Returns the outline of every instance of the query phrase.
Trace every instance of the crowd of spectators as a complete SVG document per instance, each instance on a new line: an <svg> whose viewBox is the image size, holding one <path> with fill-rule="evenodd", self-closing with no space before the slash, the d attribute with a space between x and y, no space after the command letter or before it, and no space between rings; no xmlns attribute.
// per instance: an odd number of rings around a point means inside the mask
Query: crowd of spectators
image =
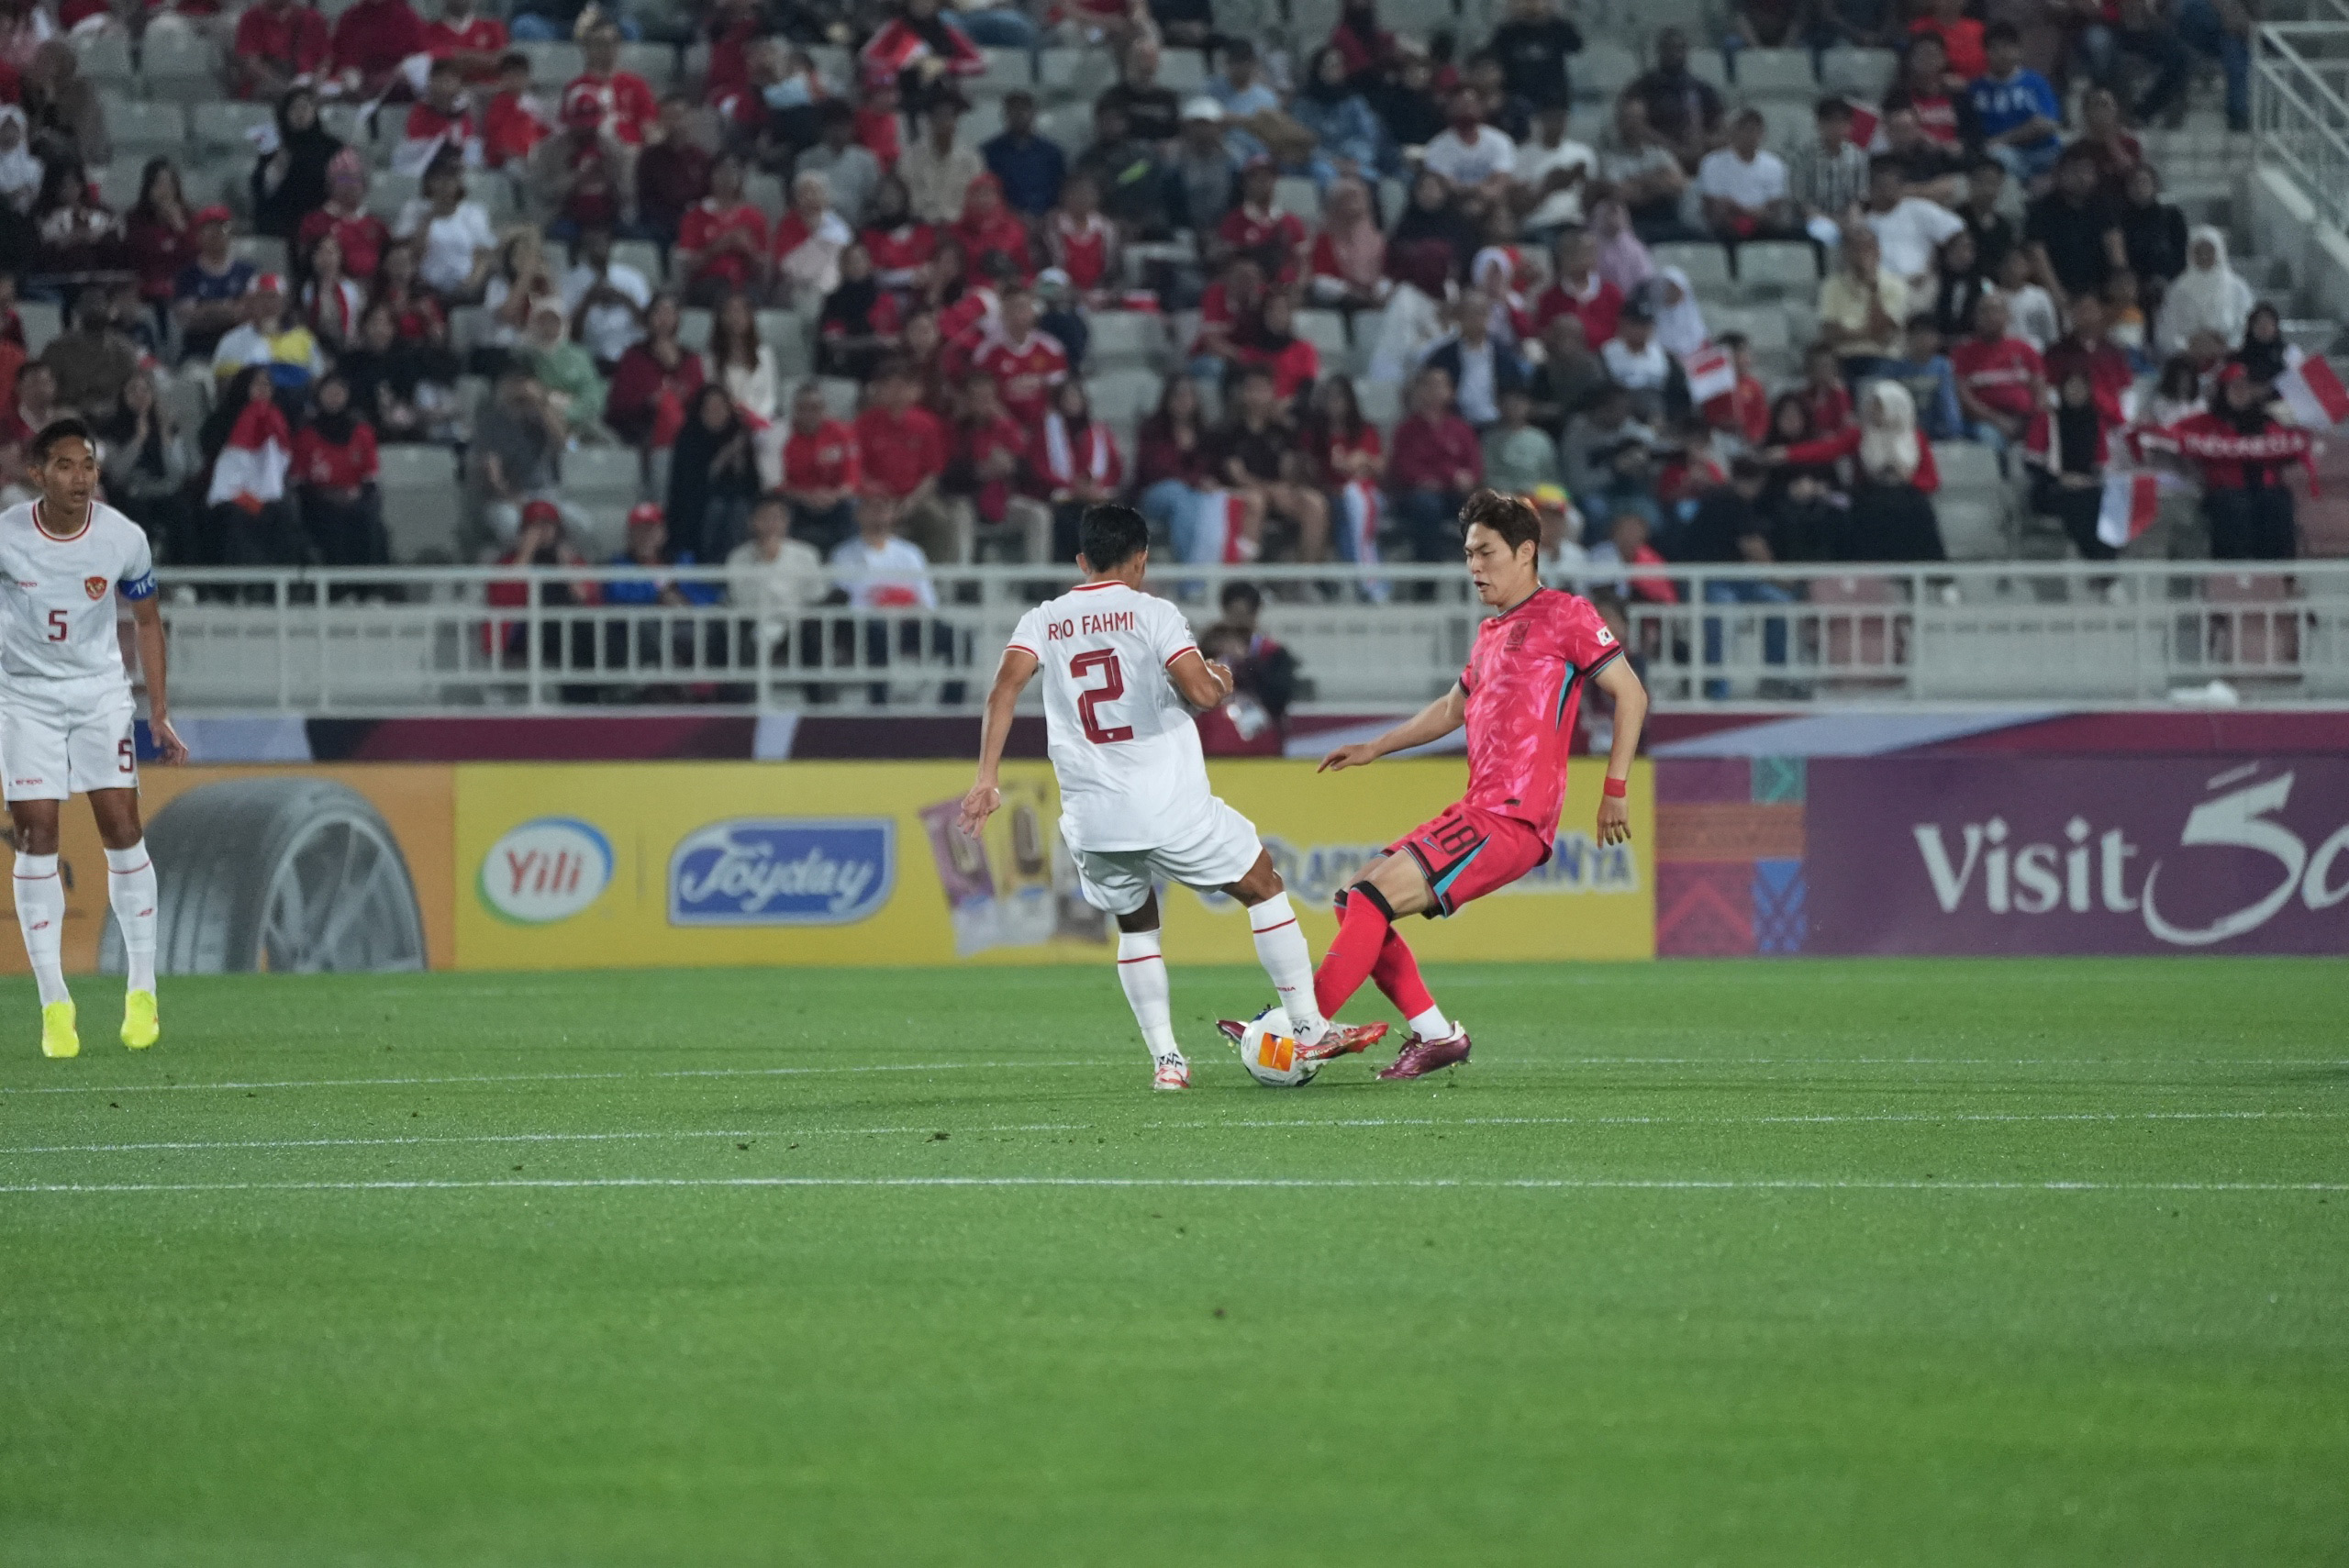
<svg viewBox="0 0 2349 1568"><path fill-rule="evenodd" d="M1773 150L1758 111L1731 112L1667 28L1590 144L1569 133L1578 28L1544 0L1517 0L1482 44L1400 35L1350 0L1329 38L1294 50L1219 33L1205 0L1085 0L1050 19L1020 8L718 0L694 24L707 74L664 96L622 65L626 16L534 1L508 20L451 0L429 22L405 0L361 0L330 23L301 0L257 0L230 21L199 0L120 17L92 0L8 0L1 49L0 341L0 487L22 487L24 440L56 412L99 421L110 497L151 530L167 562L369 564L386 559L379 454L402 442L459 448L483 559L584 561L611 544L562 484L566 454L599 443L640 453L645 488L616 560L739 566L760 617L789 617L788 601L929 605L930 564L988 555L1067 562L1085 504L1131 498L1182 562L1448 560L1465 493L1488 484L1536 498L1553 569L1651 598L1677 594L1669 562L1937 560L1935 441L1994 450L2053 551L2110 557L2106 477L2139 464L2161 482L2161 523L2132 550L2288 556L2296 545L2287 472L2309 447L2277 393L2299 363L2214 228L2188 226L2132 130L2179 110L2195 48L2220 56L2239 120L2242 23L2205 1L2063 8L2052 41L1947 0L1747 0L1730 46L1886 44L1904 53L1880 104L1821 97L1812 136ZM111 159L105 115L61 28L208 30L228 44L227 93L265 102L243 217L190 197L174 159L148 161L127 211L109 210L91 172ZM1818 336L1779 378L1652 246L1806 245L1816 257ZM985 45L1022 49L1057 38L1116 54L1082 147L1044 135L1032 92L1003 96L999 135L962 133ZM1128 441L1090 406L1087 343L1112 311L1181 328L1162 396ZM1340 312L1401 416L1386 429L1297 326L1299 311ZM584 69L543 97L515 39L576 37ZM66 329L27 360L13 291L61 304ZM158 393L194 364L209 373L208 417L183 428ZM855 411L778 360L774 311L822 375L857 384ZM1158 80L1167 47L1208 47L1208 85L1186 99ZM418 182L389 220L369 202L382 163ZM373 145L344 145L320 112L365 103ZM827 80L810 49L853 43L852 81ZM243 233L284 242L282 272L239 256ZM504 182L523 221L501 231L479 191ZM1284 178L1316 187L1312 223L1277 200ZM707 342L687 347L685 309L709 311ZM662 268L632 262L618 242L650 243Z"/></svg>

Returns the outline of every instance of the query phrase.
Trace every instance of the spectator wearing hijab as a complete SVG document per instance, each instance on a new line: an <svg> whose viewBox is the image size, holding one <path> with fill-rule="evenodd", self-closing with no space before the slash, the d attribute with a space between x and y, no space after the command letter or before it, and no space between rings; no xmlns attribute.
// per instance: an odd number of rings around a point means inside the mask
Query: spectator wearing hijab
<svg viewBox="0 0 2349 1568"><path fill-rule="evenodd" d="M330 202L330 172L344 145L320 125L316 96L308 87L298 87L284 95L275 110L275 147L258 157L250 180L255 230L264 236L291 240L301 231L306 218ZM347 202L344 212L356 211L359 202ZM363 174L358 198L364 200Z"/></svg>
<svg viewBox="0 0 2349 1568"><path fill-rule="evenodd" d="M1317 151L1310 168L1326 190L1336 177L1375 175L1387 164L1382 128L1371 107L1351 83L1341 53L1333 47L1325 47L1313 55L1304 81L1289 107L1289 116L1316 138Z"/></svg>
<svg viewBox="0 0 2349 1568"><path fill-rule="evenodd" d="M112 413L96 426L104 454L104 476L106 498L164 547L164 558L175 562L186 560L188 514L183 491L198 466L195 450L159 402L153 378L141 373L126 379Z"/></svg>
<svg viewBox="0 0 2349 1568"><path fill-rule="evenodd" d="M845 221L830 209L829 183L821 174L805 173L794 179L792 205L774 227L772 247L777 302L788 306L799 300L819 301L839 286L841 256L853 243L853 235Z"/></svg>
<svg viewBox="0 0 2349 1568"><path fill-rule="evenodd" d="M2168 285L2155 320L2155 346L2165 353L2182 353L2197 331L2215 332L2232 350L2243 342L2245 327L2255 302L2251 286L2231 267L2225 234L2213 225L2195 228L2186 247L2187 268Z"/></svg>
<svg viewBox="0 0 2349 1568"><path fill-rule="evenodd" d="M1445 283L1464 277L1466 266L1481 245L1481 238L1473 221L1460 210L1449 183L1441 175L1423 170L1412 183L1409 203L1388 239L1386 250L1388 273L1398 281L1409 282L1432 297L1442 297Z"/></svg>
<svg viewBox="0 0 2349 1568"><path fill-rule="evenodd" d="M14 104L0 105L0 199L19 214L28 214L39 194L45 171L41 162L30 149L28 125L23 110Z"/></svg>
<svg viewBox="0 0 2349 1568"><path fill-rule="evenodd" d="M818 324L818 367L826 373L865 382L883 358L896 350L904 324L896 297L879 289L870 257L862 245L852 243L842 254L839 286L825 297Z"/></svg>
<svg viewBox="0 0 2349 1568"><path fill-rule="evenodd" d="M2207 411L2176 426L2173 433L2183 455L2200 468L2213 558L2224 560L2289 560L2297 555L2297 530L2293 495L2285 483L2285 471L2293 464L2309 465L2312 445L2310 432L2277 422L2269 415L2266 387L2239 362L2222 369Z"/></svg>
<svg viewBox="0 0 2349 1568"><path fill-rule="evenodd" d="M79 161L67 157L50 165L32 215L37 236L36 266L38 272L57 280L68 280L86 273L126 271L130 259L119 217L106 207Z"/></svg>
<svg viewBox="0 0 2349 1568"><path fill-rule="evenodd" d="M2254 306L2246 317L2242 341L2231 358L2243 366L2253 380L2264 387L2271 387L2287 368L2279 313L2274 306L2263 302Z"/></svg>
<svg viewBox="0 0 2349 1568"><path fill-rule="evenodd" d="M325 234L334 233L342 250L346 272L361 283L373 283L392 240L388 227L366 208L368 174L365 163L356 151L346 147L335 152L326 164L326 198L324 204L299 219L294 248L297 253L307 253Z"/></svg>
<svg viewBox="0 0 2349 1568"><path fill-rule="evenodd" d="M1645 245L1633 229L1627 206L1620 196L1611 195L1592 203L1590 231L1598 248L1595 264L1598 273L1625 296L1653 274L1654 264Z"/></svg>
<svg viewBox="0 0 2349 1568"><path fill-rule="evenodd" d="M1929 495L1939 486L1929 447L1918 429L1915 408L1906 388L1895 381L1870 383L1862 399L1856 445L1848 539L1849 558L1857 561L1908 562L1943 561L1947 558Z"/></svg>
<svg viewBox="0 0 2349 1568"><path fill-rule="evenodd" d="M374 429L352 409L350 385L340 374L329 373L317 383L310 417L295 436L291 468L298 489L303 526L318 558L328 567L354 567L389 564L389 549L383 518L379 484L380 465Z"/></svg>
<svg viewBox="0 0 2349 1568"><path fill-rule="evenodd" d="M274 401L270 370L254 366L229 379L202 430L203 450L211 473L206 491L206 517L202 563L239 566L297 566L308 562L308 546L293 517L285 488L286 466L266 461L272 451L281 460L290 459L293 443L291 428Z"/></svg>

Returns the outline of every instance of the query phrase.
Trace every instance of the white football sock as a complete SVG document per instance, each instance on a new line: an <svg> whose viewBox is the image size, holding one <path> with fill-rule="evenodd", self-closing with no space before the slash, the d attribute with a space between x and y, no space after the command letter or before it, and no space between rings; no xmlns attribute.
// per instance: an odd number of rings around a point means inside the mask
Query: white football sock
<svg viewBox="0 0 2349 1568"><path fill-rule="evenodd" d="M1455 1033L1455 1026L1449 1022L1439 1007L1431 1007L1409 1019L1409 1027L1419 1039L1431 1041L1448 1040Z"/></svg>
<svg viewBox="0 0 2349 1568"><path fill-rule="evenodd" d="M1161 932L1154 930L1120 933L1118 951L1119 978L1152 1059L1181 1058L1171 1024L1170 982L1161 952Z"/></svg>
<svg viewBox="0 0 2349 1568"><path fill-rule="evenodd" d="M109 899L127 951L128 990L154 990L157 939L158 880L143 839L126 850L106 850Z"/></svg>
<svg viewBox="0 0 2349 1568"><path fill-rule="evenodd" d="M15 905L30 964L37 980L42 1006L70 999L61 967L62 926L66 910L66 898L56 855L17 854L14 869Z"/></svg>
<svg viewBox="0 0 2349 1568"><path fill-rule="evenodd" d="M1285 891L1247 910L1257 955L1301 1044L1318 1040L1330 1026L1319 1010L1314 984L1314 967L1308 947Z"/></svg>

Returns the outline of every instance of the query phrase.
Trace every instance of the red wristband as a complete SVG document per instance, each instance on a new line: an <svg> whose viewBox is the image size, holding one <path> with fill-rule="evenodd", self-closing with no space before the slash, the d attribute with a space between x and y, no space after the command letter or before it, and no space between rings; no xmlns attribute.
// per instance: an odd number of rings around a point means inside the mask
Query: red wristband
<svg viewBox="0 0 2349 1568"><path fill-rule="evenodd" d="M1609 776L1603 779L1603 795L1609 798L1626 798L1628 791L1628 780Z"/></svg>

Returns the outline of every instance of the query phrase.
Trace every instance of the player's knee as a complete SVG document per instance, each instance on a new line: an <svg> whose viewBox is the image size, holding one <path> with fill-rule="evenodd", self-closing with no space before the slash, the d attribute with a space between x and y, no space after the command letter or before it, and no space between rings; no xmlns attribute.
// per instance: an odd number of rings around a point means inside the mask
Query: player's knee
<svg viewBox="0 0 2349 1568"><path fill-rule="evenodd" d="M1121 933L1135 934L1157 929L1161 923L1157 898L1153 890L1136 909L1129 913L1115 916L1116 922Z"/></svg>
<svg viewBox="0 0 2349 1568"><path fill-rule="evenodd" d="M13 832L15 853L32 855L55 855L59 850L60 835L56 825L50 824L17 825Z"/></svg>

